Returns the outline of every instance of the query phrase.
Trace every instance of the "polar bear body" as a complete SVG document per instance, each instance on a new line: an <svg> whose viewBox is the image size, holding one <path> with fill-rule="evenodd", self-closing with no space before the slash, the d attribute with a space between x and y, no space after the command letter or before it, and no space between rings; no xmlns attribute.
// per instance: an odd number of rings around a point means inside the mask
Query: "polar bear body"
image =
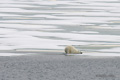
<svg viewBox="0 0 120 80"><path fill-rule="evenodd" d="M68 54L82 54L82 52L78 50L73 46L70 45L65 48L65 53Z"/></svg>

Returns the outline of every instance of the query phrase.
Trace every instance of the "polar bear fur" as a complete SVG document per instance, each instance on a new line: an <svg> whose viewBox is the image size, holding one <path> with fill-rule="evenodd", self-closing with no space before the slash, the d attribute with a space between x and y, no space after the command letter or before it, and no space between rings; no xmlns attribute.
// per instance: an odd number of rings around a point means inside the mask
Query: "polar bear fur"
<svg viewBox="0 0 120 80"><path fill-rule="evenodd" d="M68 45L67 47L66 45L65 52L67 54L82 54L82 52L76 49L74 46Z"/></svg>

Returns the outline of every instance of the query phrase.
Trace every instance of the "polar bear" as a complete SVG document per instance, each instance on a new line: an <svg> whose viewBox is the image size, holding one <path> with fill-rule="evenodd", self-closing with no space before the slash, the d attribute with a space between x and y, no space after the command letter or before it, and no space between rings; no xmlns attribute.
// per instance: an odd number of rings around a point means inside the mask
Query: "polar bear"
<svg viewBox="0 0 120 80"><path fill-rule="evenodd" d="M67 47L66 45L65 52L67 54L82 54L82 52L76 49L74 46L68 45Z"/></svg>

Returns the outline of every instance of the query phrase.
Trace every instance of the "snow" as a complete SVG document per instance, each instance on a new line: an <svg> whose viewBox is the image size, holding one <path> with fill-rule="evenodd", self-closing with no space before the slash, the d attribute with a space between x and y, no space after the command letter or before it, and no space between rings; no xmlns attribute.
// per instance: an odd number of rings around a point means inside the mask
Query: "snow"
<svg viewBox="0 0 120 80"><path fill-rule="evenodd" d="M103 45L115 44L119 45L120 41L120 37L118 31L120 29L119 25L120 21L120 12L119 7L120 7L119 3L120 1L116 0L64 0L30 0L32 1L26 0L16 0L18 1L12 0L1 0L0 3L0 50L4 50L21 49L25 48L48 49L63 49L67 45L81 45L81 47L87 46L94 44L94 45L105 44ZM120 48L116 48L116 46L109 46L109 48L106 47L104 50L104 48L96 50L97 49L91 49L97 51L105 52L110 53L108 52L118 53L120 52L119 50ZM87 48L86 48L86 50L92 50ZM100 54L95 54L98 55Z"/></svg>

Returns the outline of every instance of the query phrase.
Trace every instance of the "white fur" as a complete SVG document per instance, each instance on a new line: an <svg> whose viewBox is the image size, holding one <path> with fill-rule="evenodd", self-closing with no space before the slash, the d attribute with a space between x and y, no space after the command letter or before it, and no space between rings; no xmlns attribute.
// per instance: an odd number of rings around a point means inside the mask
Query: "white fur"
<svg viewBox="0 0 120 80"><path fill-rule="evenodd" d="M70 46L66 46L65 51L65 53L70 54L81 54L83 53L78 50L73 46L69 45Z"/></svg>

